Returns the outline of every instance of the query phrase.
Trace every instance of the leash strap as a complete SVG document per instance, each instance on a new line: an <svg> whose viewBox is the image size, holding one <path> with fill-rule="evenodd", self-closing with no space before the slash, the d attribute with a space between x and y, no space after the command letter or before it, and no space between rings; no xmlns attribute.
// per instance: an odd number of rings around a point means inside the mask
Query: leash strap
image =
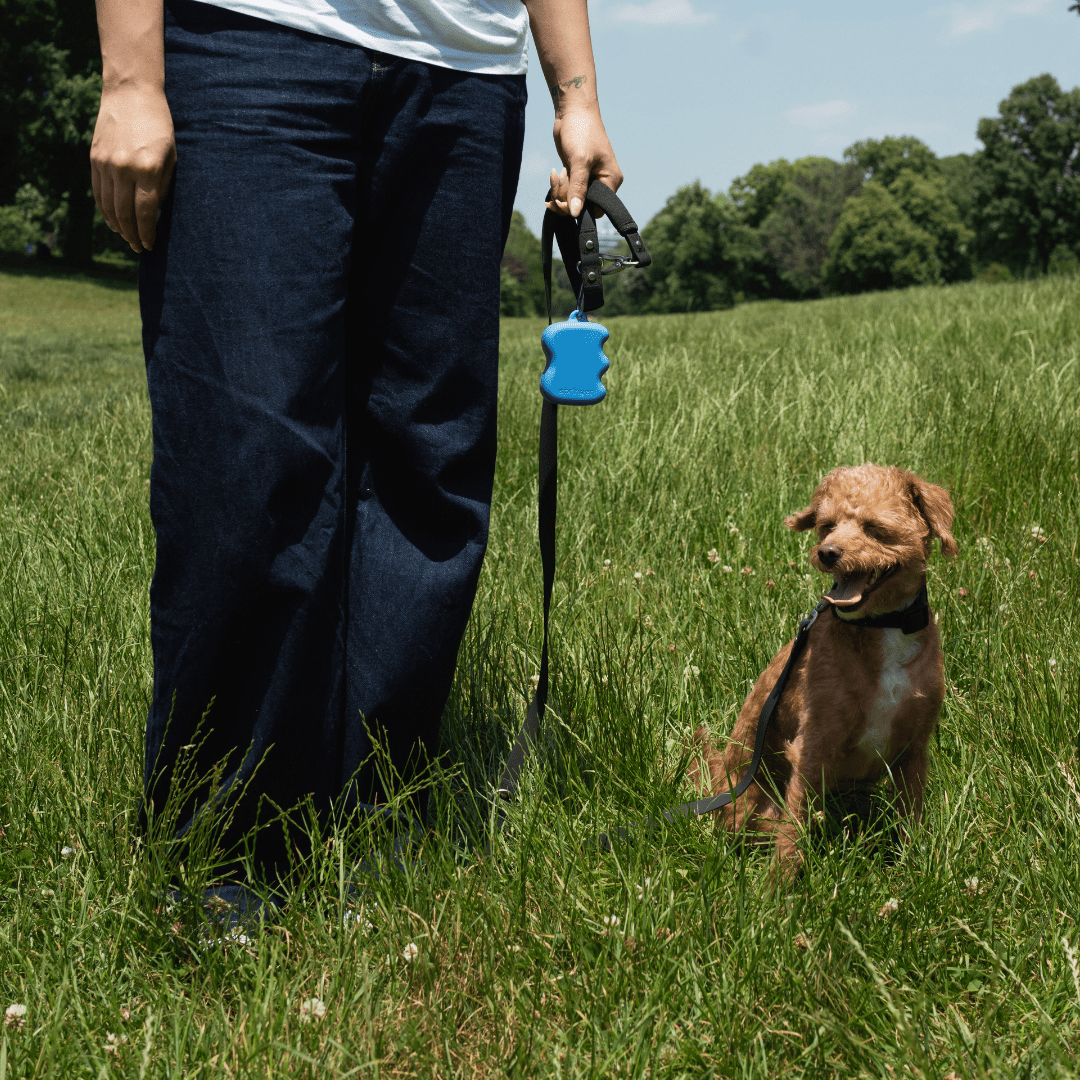
<svg viewBox="0 0 1080 1080"><path fill-rule="evenodd" d="M757 725L753 755L747 770L735 788L707 798L663 810L662 815L668 822L674 822L677 818L702 816L727 806L744 793L753 781L762 759L766 734L792 672L807 644L810 630L821 612L829 606L829 602L822 597L812 613L801 620L787 661L760 712ZM607 834L601 834L599 842L601 849L607 851L611 849L611 840ZM616 831L615 835L622 840L632 836L632 830L623 828ZM655 823L651 818L645 821L646 829L651 829Z"/></svg>
<svg viewBox="0 0 1080 1080"><path fill-rule="evenodd" d="M632 261L622 260L622 265L650 266L651 259L640 236L638 227L617 195L598 179L590 183L580 221L546 210L542 230L542 259L548 322L552 324L552 254L556 239L573 292L579 297L579 311L596 310L603 305L602 262L597 231L590 204L606 213L617 231L628 241ZM539 442L538 527L543 576L543 635L538 684L499 781L496 826L501 829L504 819L504 804L515 798L521 772L535 742L549 695L549 628L550 606L556 567L557 451L558 406L545 400L542 406Z"/></svg>

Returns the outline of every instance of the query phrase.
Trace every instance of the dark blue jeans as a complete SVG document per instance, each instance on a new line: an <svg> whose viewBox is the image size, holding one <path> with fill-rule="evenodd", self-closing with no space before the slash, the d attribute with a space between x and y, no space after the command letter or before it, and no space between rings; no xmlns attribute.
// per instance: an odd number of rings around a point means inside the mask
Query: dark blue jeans
<svg viewBox="0 0 1080 1080"><path fill-rule="evenodd" d="M526 96L524 77L470 75L388 56L187 0L169 0L166 23L166 91L176 129L178 155L174 189L161 217L156 248L141 260L140 290L154 445L150 500L158 552L150 596L155 683L146 736L147 795L160 811L181 760L201 771L220 761L229 790L256 774L236 809L228 840L310 796L321 810L349 791L363 803L385 797L385 783L371 765L369 731L386 744L396 770L406 777L437 748L438 730L485 550L495 460L499 269L518 178ZM260 834L259 861L282 867L288 836L278 827ZM205 786L183 805L181 827L209 795Z"/></svg>

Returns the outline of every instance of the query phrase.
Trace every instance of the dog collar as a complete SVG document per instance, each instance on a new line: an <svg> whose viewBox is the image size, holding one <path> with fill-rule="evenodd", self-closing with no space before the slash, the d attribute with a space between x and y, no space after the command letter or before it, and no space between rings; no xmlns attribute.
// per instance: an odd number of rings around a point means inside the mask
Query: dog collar
<svg viewBox="0 0 1080 1080"><path fill-rule="evenodd" d="M904 608L881 614L877 616L858 619L838 619L843 625L862 628L899 628L906 636L926 628L930 621L930 612L925 582L923 587L911 603Z"/></svg>

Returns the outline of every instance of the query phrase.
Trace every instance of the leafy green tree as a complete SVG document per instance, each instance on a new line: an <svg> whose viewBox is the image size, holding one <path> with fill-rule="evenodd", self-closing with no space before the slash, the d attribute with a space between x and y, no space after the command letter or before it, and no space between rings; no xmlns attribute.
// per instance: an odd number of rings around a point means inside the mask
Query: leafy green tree
<svg viewBox="0 0 1080 1080"><path fill-rule="evenodd" d="M915 224L892 192L881 182L875 180L868 183L860 194L848 200L829 242L830 257L825 267L825 276L828 287L833 291L846 292L894 288L934 283L940 280L941 266L936 253L937 244L933 235Z"/></svg>
<svg viewBox="0 0 1080 1080"><path fill-rule="evenodd" d="M732 306L740 289L746 265L755 252L756 240L753 231L742 221L734 203L722 193L715 195L696 181L679 189L645 228L643 237L653 258L653 266L643 272L644 283L637 286L641 300L640 310L651 312L704 311Z"/></svg>
<svg viewBox="0 0 1080 1080"><path fill-rule="evenodd" d="M759 228L772 211L783 189L795 172L795 165L782 158L767 164L755 164L746 175L735 179L729 189L729 196L745 224L753 228Z"/></svg>
<svg viewBox="0 0 1080 1080"><path fill-rule="evenodd" d="M940 174L945 186L946 194L956 207L962 222L968 229L974 229L974 205L975 155L962 153L938 159Z"/></svg>
<svg viewBox="0 0 1080 1080"><path fill-rule="evenodd" d="M984 262L998 261L1016 272L1047 272L1051 255L1060 244L1073 251L1080 251L1080 88L1065 92L1051 75L1044 74L1015 87L1001 104L998 117L980 119L977 132L985 148L975 156L975 220L978 237L978 253Z"/></svg>
<svg viewBox="0 0 1080 1080"><path fill-rule="evenodd" d="M940 165L932 150L920 140L912 136L887 136L879 140L869 139L856 142L845 151L845 159L861 168L866 180L876 180L886 187L894 183L902 171L907 170L921 176L940 175Z"/></svg>
<svg viewBox="0 0 1080 1080"><path fill-rule="evenodd" d="M0 162L0 205L14 205L15 193L29 183L46 198L53 220L61 226L57 241L66 258L77 263L88 262L94 249L94 208L90 186L89 147L100 95L100 60L93 4L68 0L0 0L0 144L6 149Z"/></svg>
<svg viewBox="0 0 1080 1080"><path fill-rule="evenodd" d="M903 169L888 189L912 223L934 239L936 259L940 267L940 278L947 282L968 279L971 275L971 258L968 250L975 233L964 225L957 208L948 195L945 181L940 175L919 175L911 170Z"/></svg>
<svg viewBox="0 0 1080 1080"><path fill-rule="evenodd" d="M760 231L767 263L784 288L774 290L773 294L801 297L822 294L824 287L823 269L829 254L828 244L846 202L862 186L862 176L858 166L838 163L827 158L809 157L793 162L789 178L779 192L768 215L762 223Z"/></svg>

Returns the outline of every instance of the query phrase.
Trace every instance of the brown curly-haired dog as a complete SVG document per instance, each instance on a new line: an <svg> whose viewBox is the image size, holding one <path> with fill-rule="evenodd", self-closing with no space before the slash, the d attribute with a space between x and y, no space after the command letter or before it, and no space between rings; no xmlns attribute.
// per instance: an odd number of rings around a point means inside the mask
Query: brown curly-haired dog
<svg viewBox="0 0 1080 1080"><path fill-rule="evenodd" d="M833 470L820 482L810 506L785 520L793 530L817 529L818 542L811 551L811 564L834 577L829 606L812 626L806 648L794 668L767 733L763 758L755 780L736 802L719 811L727 828L775 835L779 876L789 880L802 868L802 855L795 841L824 792L853 788L877 781L890 771L895 781L901 812L915 822L920 816L928 766L927 747L936 725L944 694L943 663L938 633L932 617L924 628L906 635L901 628L866 628L846 623L921 607L932 540L937 537L946 556L955 555L958 546L950 531L954 513L947 491L899 468L868 465ZM691 767L691 778L714 794L734 788L751 758L759 715L791 652L791 642L775 656L745 701L725 752L712 749L702 728L696 733L701 755Z"/></svg>

